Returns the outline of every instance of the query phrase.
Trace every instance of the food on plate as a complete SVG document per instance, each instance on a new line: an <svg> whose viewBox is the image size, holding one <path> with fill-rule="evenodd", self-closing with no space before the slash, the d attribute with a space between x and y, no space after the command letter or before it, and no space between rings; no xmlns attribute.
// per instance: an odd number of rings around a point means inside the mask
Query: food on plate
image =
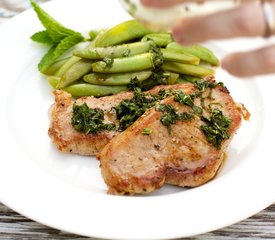
<svg viewBox="0 0 275 240"><path fill-rule="evenodd" d="M108 192L114 194L147 194L161 187L166 183L184 187L194 187L204 184L213 178L222 164L227 147L240 125L242 117L242 108L236 104L223 84L214 80L215 67L219 65L219 60L209 49L200 45L182 46L174 42L170 33L164 32L152 32L134 20L123 22L109 29L91 30L87 39L80 33L65 27L51 17L32 0L34 9L45 30L34 34L30 39L47 45L51 46L38 65L39 71L47 76L48 82L54 89L55 102L50 109L50 126L48 132L54 144L63 152L90 156L96 155L100 162L102 176L109 189Z"/></svg>
<svg viewBox="0 0 275 240"><path fill-rule="evenodd" d="M96 154L101 162L102 175L109 188L109 192L115 194L128 194L149 193L161 187L165 182L173 185L192 187L198 186L212 179L216 174L224 159L224 155L228 145L241 123L241 113L238 105L234 102L227 89L220 83L216 82L210 77L194 84L188 83L174 85L158 86L149 91L144 93L137 89L133 92L126 92L111 96L98 98L92 97L84 97L74 101L69 93L59 90L54 91L56 101L51 110L51 124L49 133L55 143L61 151L89 155Z"/></svg>
<svg viewBox="0 0 275 240"><path fill-rule="evenodd" d="M54 143L60 151L67 153L73 153L83 155L95 155L99 153L106 144L128 126L130 122L132 122L144 113L146 110L143 105L143 109L137 108L142 105L136 101L136 106L134 101L139 99L141 95L141 93L136 94L136 99L134 92L123 92L112 96L108 96L97 98L92 96L88 97L84 97L74 100L70 94L62 90L55 90L53 93L55 98L55 102L50 109L50 125L48 133ZM72 119L74 114L74 106L78 105L83 105L85 102L90 109L102 110L104 114L104 122L114 124L117 126L117 130L112 129L109 131L100 131L95 134L85 131L79 131L79 128L75 129L72 123ZM176 85L158 86L147 92L151 94L157 95L161 89L173 89L175 90L181 86L180 84ZM117 112L119 113L121 119L117 119L115 107L117 107ZM128 109L124 100L129 100ZM118 107L122 102L124 107ZM121 114L123 110L125 114ZM149 95L148 99L152 97ZM148 103L153 103L153 99L152 101ZM189 82L187 85L191 85ZM132 118L130 121L130 115Z"/></svg>
<svg viewBox="0 0 275 240"><path fill-rule="evenodd" d="M32 0L31 2L35 11L45 30L35 33L30 39L41 44L46 44L50 47L38 65L39 71L47 76L49 84L55 89L63 90L70 93L73 97L92 96L100 97L118 93L119 92L128 91L128 85L135 81L142 90L148 90L157 85L170 85L184 82L187 79L198 79L215 74L213 66L219 66L219 59L208 49L199 45L182 47L174 42L170 33L159 33L149 30L135 20L128 20L108 29L92 30L87 39L83 34L65 27L54 19L42 9ZM151 74L141 74L140 72L150 72Z"/></svg>
<svg viewBox="0 0 275 240"><path fill-rule="evenodd" d="M202 82L195 86L183 84L175 93L160 101L156 106L149 109L136 121L124 131L112 139L103 149L98 155L101 163L101 171L104 179L109 188L109 193L116 194L142 194L151 192L161 187L165 182L171 184L183 187L193 187L201 185L212 179L216 174L224 159L224 154L234 134L241 124L241 113L226 88L218 83L212 82ZM144 135L144 129L148 133Z"/></svg>

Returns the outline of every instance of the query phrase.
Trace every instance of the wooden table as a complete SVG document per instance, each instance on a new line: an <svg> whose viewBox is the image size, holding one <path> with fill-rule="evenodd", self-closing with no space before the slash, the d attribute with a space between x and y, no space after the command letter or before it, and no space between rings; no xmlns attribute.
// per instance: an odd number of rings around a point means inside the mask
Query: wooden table
<svg viewBox="0 0 275 240"><path fill-rule="evenodd" d="M55 240L60 239L93 239L91 238L86 238L70 234L44 226L22 216L0 203L0 240L4 240L8 239L12 240L33 239L38 239L40 240L47 239ZM209 239L216 240L249 239L275 239L275 204L274 204L251 218L226 228L216 231L198 236L188 239L205 240ZM1 0L0 5L0 23L6 21L7 19L15 14L14 9L4 10L4 2Z"/></svg>
<svg viewBox="0 0 275 240"><path fill-rule="evenodd" d="M49 239L53 240L68 239L94 239L92 238L86 238L70 234L44 226L24 217L1 204L0 205L0 239L4 240L8 239L13 240L32 239L39 240ZM191 238L188 239L193 240L228 240L241 239L245 240L256 239L260 240L265 239L275 239L275 203L273 205L256 215L246 220L223 229Z"/></svg>

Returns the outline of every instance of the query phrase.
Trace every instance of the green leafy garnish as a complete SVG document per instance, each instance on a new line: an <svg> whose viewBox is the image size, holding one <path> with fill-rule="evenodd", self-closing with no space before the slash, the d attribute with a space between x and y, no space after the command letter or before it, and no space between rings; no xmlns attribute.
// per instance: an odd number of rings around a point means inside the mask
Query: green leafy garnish
<svg viewBox="0 0 275 240"><path fill-rule="evenodd" d="M141 83L138 79L137 77L133 77L135 78L131 78L130 82L131 83L127 85L127 88L130 90L128 91L133 91L136 89L134 88L139 88L141 87Z"/></svg>
<svg viewBox="0 0 275 240"><path fill-rule="evenodd" d="M73 36L69 36L60 41L61 42L57 45L53 45L43 57L40 61L38 65L39 70L43 73L44 72L61 56L71 48L83 40L81 36L77 35L71 35Z"/></svg>
<svg viewBox="0 0 275 240"><path fill-rule="evenodd" d="M201 126L201 129L205 135L208 141L209 142L214 145L218 150L219 148L220 150L222 141L230 138L230 133L229 135L228 131L230 128L231 123L231 119L228 118L223 115L222 111L216 108L212 112L210 118L203 117L201 118L206 124Z"/></svg>
<svg viewBox="0 0 275 240"><path fill-rule="evenodd" d="M149 52L152 53L152 60L154 67L154 69L162 68L160 67L163 65L164 59L163 55L161 51L160 46L159 48L156 44L152 44L150 47L150 48Z"/></svg>
<svg viewBox="0 0 275 240"><path fill-rule="evenodd" d="M142 90L148 90L154 87L154 86L161 85L167 85L168 83L169 74L165 73L162 69L156 69L158 70L154 70L153 74L146 80L142 82L141 86Z"/></svg>
<svg viewBox="0 0 275 240"><path fill-rule="evenodd" d="M195 105L191 96L182 92L183 91L180 91L175 94L174 99L175 101L180 103L184 105L186 105L192 108L195 113L199 115L203 113L203 112L202 108L199 107Z"/></svg>
<svg viewBox="0 0 275 240"><path fill-rule="evenodd" d="M222 86L223 86L225 85L221 82L215 83L217 82L213 82L206 80L204 81L195 81L194 86L201 92L203 92L208 88L212 89L219 85Z"/></svg>
<svg viewBox="0 0 275 240"><path fill-rule="evenodd" d="M100 109L95 109L89 108L87 104L83 103L82 105L78 105L74 104L73 107L72 125L77 131L82 132L86 134L97 134L103 131L113 130L117 129L116 128L115 124L108 124L104 123L104 111Z"/></svg>
<svg viewBox="0 0 275 240"><path fill-rule="evenodd" d="M146 94L142 92L140 88L135 88L134 91L134 95L132 99L128 99L121 101L118 105L113 108L116 112L117 119L118 119L120 123L119 126L120 130L124 130L134 123L139 117L145 113L145 111L154 106L159 99L157 95Z"/></svg>
<svg viewBox="0 0 275 240"><path fill-rule="evenodd" d="M175 121L188 121L193 119L194 117L195 116L191 113L184 112L182 113L178 113L174 107L172 105L168 104L159 104L156 108L157 111L161 111L163 113L161 119L161 123L166 127L167 127L169 133L171 133L171 126L177 122Z"/></svg>
<svg viewBox="0 0 275 240"><path fill-rule="evenodd" d="M31 38L32 40L36 42L45 44L49 44L53 45L54 43L54 42L50 36L48 32L49 31L42 31L38 32L32 35Z"/></svg>
<svg viewBox="0 0 275 240"><path fill-rule="evenodd" d="M131 53L131 50L130 49L126 49L123 53L122 56L125 57L129 57Z"/></svg>
<svg viewBox="0 0 275 240"><path fill-rule="evenodd" d="M31 39L34 41L45 44L50 44L51 47L41 60L38 66L39 71L43 73L47 70L49 66L55 62L58 58L78 43L84 41L84 37L78 32L72 30L65 27L54 19L41 8L34 0L30 0L31 3L40 21L46 30L38 32L31 36Z"/></svg>
<svg viewBox="0 0 275 240"><path fill-rule="evenodd" d="M107 57L105 57L105 59L104 57L102 61L105 63L105 68L111 68L113 64L114 60L114 59Z"/></svg>

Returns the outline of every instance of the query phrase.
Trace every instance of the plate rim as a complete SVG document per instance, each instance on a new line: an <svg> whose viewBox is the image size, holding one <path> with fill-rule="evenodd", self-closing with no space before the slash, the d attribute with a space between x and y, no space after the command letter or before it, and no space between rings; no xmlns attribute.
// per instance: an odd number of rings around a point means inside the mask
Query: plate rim
<svg viewBox="0 0 275 240"><path fill-rule="evenodd" d="M99 233L99 236L87 234L83 234L83 232L71 231L71 229L66 227L56 226L56 224L51 224L51 222L45 221L41 219L34 214L32 214L28 211L21 209L17 206L15 206L14 201L16 202L16 200L8 200L4 197L0 195L1 200L4 204L8 206L25 216L36 221L51 227L63 230L69 232L76 233L80 235L92 237L106 238L114 238L106 233L106 237ZM226 222L228 223L220 224L219 228L224 227L234 223L250 216L263 209L274 202L274 197L269 198L271 199L263 203L258 208L253 211L247 211L246 216L236 219ZM32 14L30 9L12 19L0 26L0 35L6 25L6 27L14 24L22 18L23 20L25 16ZM186 237L178 232L177 234L166 234L167 236L161 235L163 236L158 236L157 233L155 238L152 235L150 239L158 239L174 238ZM54 8L54 5L69 0L57 0L42 4L50 8ZM118 236L113 236L117 239L129 239L129 236L122 236L116 235ZM127 201L132 204L136 202L136 200L131 200L129 199L126 201L123 200L128 207ZM112 201L117 202L117 196L109 196L108 199L112 198ZM188 236L192 236L198 234L205 233L205 229L200 232L194 233L191 235L185 235ZM218 228L215 227L206 231L209 232ZM90 0L81 0L81 2L86 3ZM69 187L65 185L60 183L62 187L67 188ZM150 197L148 197L146 201L151 202ZM71 2L75 2L77 0L71 0ZM196 192L200 188L198 188L194 191ZM266 193L266 189L264 189L263 192ZM85 193L88 197L90 194ZM79 192L75 188L74 191ZM135 199L141 199L139 198L132 198ZM255 81L261 81L256 79ZM4 185L1 182L0 185ZM169 199L172 196L168 196ZM123 199L127 199L124 196ZM54 202L50 203L54 205ZM1 192L3 190L0 190L0 194ZM148 237L144 239L149 239ZM39 197L36 198L39 199ZM1 160L0 163L1 165ZM135 238L138 239L140 238ZM103 201L103 200L99 197Z"/></svg>

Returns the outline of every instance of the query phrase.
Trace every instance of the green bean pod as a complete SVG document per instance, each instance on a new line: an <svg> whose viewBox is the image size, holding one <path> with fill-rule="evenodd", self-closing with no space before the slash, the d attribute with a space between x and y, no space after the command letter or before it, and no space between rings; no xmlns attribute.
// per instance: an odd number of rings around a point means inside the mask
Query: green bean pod
<svg viewBox="0 0 275 240"><path fill-rule="evenodd" d="M152 68L154 67L153 58L153 54L151 53L143 53L145 54L136 55L131 57L121 58L112 59L108 59L109 62L103 61L96 62L92 64L92 66L93 72L108 73L116 73L131 72L140 71Z"/></svg>
<svg viewBox="0 0 275 240"><path fill-rule="evenodd" d="M141 38L145 35L150 33L151 31L135 20L128 20L130 21L123 22L119 24L108 30L96 39L96 47L103 47L112 46L124 43L131 41L135 39Z"/></svg>
<svg viewBox="0 0 275 240"><path fill-rule="evenodd" d="M130 84L132 79L136 79L140 82L141 82L147 79L152 75L152 71L140 71L142 72L124 73L110 74L96 73L92 73L85 76L84 76L83 80L88 83L99 85L122 85L126 85Z"/></svg>
<svg viewBox="0 0 275 240"><path fill-rule="evenodd" d="M155 44L159 46L160 47L166 47L169 43L173 42L173 41L172 37L170 33L152 33L145 35L141 40L142 42L146 41L150 41L151 40L155 42Z"/></svg>
<svg viewBox="0 0 275 240"><path fill-rule="evenodd" d="M104 86L96 85L85 83L75 83L63 89L64 90L71 94L73 97L77 98L85 96L93 96L98 97L116 94L123 91L127 91L128 90L127 86Z"/></svg>
<svg viewBox="0 0 275 240"><path fill-rule="evenodd" d="M212 69L210 69L205 67L194 65L180 63L170 62L164 62L163 66L162 67L165 71L169 71L192 76L200 77L209 76L207 75L212 75L216 72Z"/></svg>
<svg viewBox="0 0 275 240"><path fill-rule="evenodd" d="M106 57L109 58L118 58L127 57L144 53L148 52L153 43L152 41L147 41L149 42L139 42L114 46L102 48L103 47L97 48L87 48L79 50L74 51L74 55L78 57L97 60L98 59L102 59Z"/></svg>
<svg viewBox="0 0 275 240"><path fill-rule="evenodd" d="M57 76L61 77L74 65L81 60L81 58L76 56L70 56L67 61L58 69L54 75ZM96 39L102 34L105 32L102 29L100 32L99 30L97 37L87 45L84 49L87 49L94 48ZM49 74L47 75L51 75L53 74Z"/></svg>
<svg viewBox="0 0 275 240"><path fill-rule="evenodd" d="M182 81L194 83L197 81L201 80L202 78L201 77L197 77L185 75L182 75L178 78L182 80Z"/></svg>
<svg viewBox="0 0 275 240"><path fill-rule="evenodd" d="M84 59L81 59L69 68L63 75L57 87L59 88L63 88L82 78L85 75L90 72L91 72L92 68L92 62Z"/></svg>
<svg viewBox="0 0 275 240"><path fill-rule="evenodd" d="M55 75L60 68L68 61L70 57L64 59L58 60L47 68L47 70L43 72L46 75Z"/></svg>
<svg viewBox="0 0 275 240"><path fill-rule="evenodd" d="M73 65L81 60L81 58L75 56L71 56L66 62L66 63L62 65L60 69L55 73L55 76L62 77Z"/></svg>
<svg viewBox="0 0 275 240"><path fill-rule="evenodd" d="M51 88L57 89L57 87L61 79L60 77L54 76L51 76L47 77L47 79L48 83L53 87Z"/></svg>
<svg viewBox="0 0 275 240"><path fill-rule="evenodd" d="M170 72L167 74L169 74L167 79L167 83L168 85L172 85L175 84L179 77L179 74L178 73L174 73Z"/></svg>
<svg viewBox="0 0 275 240"><path fill-rule="evenodd" d="M215 56L211 50L200 45L186 46L182 46L179 44L175 42L173 42L167 45L167 49L173 49L176 51L184 53L188 53L198 57L199 58L203 61L209 63L214 66L218 66L219 65L219 61L217 57Z"/></svg>
<svg viewBox="0 0 275 240"><path fill-rule="evenodd" d="M161 49L161 51L165 60L174 62L185 63L189 64L198 65L200 61L201 60L197 57L193 55L186 53L180 53L171 49Z"/></svg>
<svg viewBox="0 0 275 240"><path fill-rule="evenodd" d="M95 40L95 38L99 35L99 31L91 30L89 33L89 38L90 36L89 41L91 41Z"/></svg>

